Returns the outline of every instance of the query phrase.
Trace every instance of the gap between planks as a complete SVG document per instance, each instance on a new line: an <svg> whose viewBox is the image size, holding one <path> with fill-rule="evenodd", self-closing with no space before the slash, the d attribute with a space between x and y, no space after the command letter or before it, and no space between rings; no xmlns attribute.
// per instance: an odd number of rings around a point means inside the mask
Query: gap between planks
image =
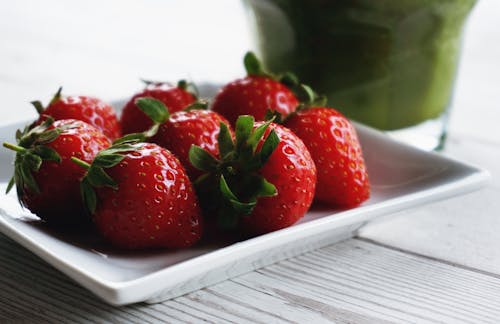
<svg viewBox="0 0 500 324"><path fill-rule="evenodd" d="M497 278L434 259L385 246L359 238L338 243L277 263L169 301L154 305L138 304L126 307L116 308L103 303L24 249L8 239L0 238L3 248L3 263L4 271L0 281L4 287L2 307L14 317L17 309L26 311L36 317L37 312L32 308L45 309L47 300L54 311L44 314L46 319L60 320L64 319L76 322L87 320L145 322L197 322L205 320L209 322L267 323L314 322L362 323L395 322L491 322L500 317L500 283ZM426 280L425 274L438 277L439 282Z"/></svg>
<svg viewBox="0 0 500 324"><path fill-rule="evenodd" d="M434 257L398 247L387 244L371 239L359 236L351 238L354 240L362 241L371 244L387 249L410 255L421 258L429 260L429 261L441 263L450 266L464 270L474 272L483 275L492 277L500 280L500 274L498 274L480 269L464 265L454 262Z"/></svg>

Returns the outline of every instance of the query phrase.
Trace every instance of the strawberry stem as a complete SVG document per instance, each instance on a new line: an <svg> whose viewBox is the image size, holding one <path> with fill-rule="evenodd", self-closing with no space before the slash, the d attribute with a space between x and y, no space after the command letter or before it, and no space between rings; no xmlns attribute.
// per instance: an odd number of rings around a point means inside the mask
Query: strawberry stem
<svg viewBox="0 0 500 324"><path fill-rule="evenodd" d="M27 149L20 146L5 142L4 141L3 146L6 148L14 151L19 153L27 151L25 150Z"/></svg>
<svg viewBox="0 0 500 324"><path fill-rule="evenodd" d="M75 157L73 157L72 156L71 161L78 165L87 170L90 168L90 164L86 162Z"/></svg>

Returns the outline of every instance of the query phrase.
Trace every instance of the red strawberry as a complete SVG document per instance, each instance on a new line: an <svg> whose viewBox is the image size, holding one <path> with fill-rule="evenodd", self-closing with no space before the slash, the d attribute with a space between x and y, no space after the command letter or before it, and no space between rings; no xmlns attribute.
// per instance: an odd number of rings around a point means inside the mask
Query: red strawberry
<svg viewBox="0 0 500 324"><path fill-rule="evenodd" d="M74 120L60 120L55 122L49 117L45 122L31 129L27 128L23 133L17 132L17 145L4 143L4 146L17 151L15 162L15 174L9 185L9 191L15 182L19 199L22 205L47 222L66 225L72 225L86 219L81 201L79 189L79 182L86 172L70 161L73 156L90 163L99 151L111 145L108 138L95 128L85 122Z"/></svg>
<svg viewBox="0 0 500 324"><path fill-rule="evenodd" d="M295 111L299 103L297 98L290 88L269 74L263 71L257 59L254 54L250 52L246 54L244 61L248 76L244 78L233 81L223 87L215 97L211 108L225 117L234 125L239 115L252 115L257 120L264 120L268 110L275 111L285 116Z"/></svg>
<svg viewBox="0 0 500 324"><path fill-rule="evenodd" d="M95 127L107 136L111 141L121 136L121 131L116 114L112 106L96 98L85 96L61 96L62 87L58 91L54 96L48 106L44 108L39 100L31 102L35 107L41 116L38 122L39 123L45 119L45 115L51 116L54 120L71 119L81 120Z"/></svg>
<svg viewBox="0 0 500 324"><path fill-rule="evenodd" d="M160 101L169 108L170 112L171 113L182 110L196 101L196 96L187 90L190 85L184 81L182 79L175 87L167 83L155 83L147 82L146 88L132 97L125 106L122 112L121 119L121 126L124 134L140 132L145 131L151 127L152 123L150 119L136 106L135 101L139 98L143 98L147 97L156 99Z"/></svg>
<svg viewBox="0 0 500 324"><path fill-rule="evenodd" d="M90 166L75 159L73 160L88 168L87 174L82 182L83 196L100 233L116 246L128 249L154 248L161 247L175 248L191 246L200 239L202 228L202 221L200 217L200 210L191 183L178 159L171 153L158 145L150 143L122 142L100 152Z"/></svg>
<svg viewBox="0 0 500 324"><path fill-rule="evenodd" d="M229 122L223 117L217 113L209 110L195 109L187 111L179 111L172 114L168 114L168 108L158 101L150 98L144 98L137 100L136 105L148 115L151 113L147 109L152 105L157 105L167 112L167 120L159 126L158 132L149 141L157 144L173 152L181 161L191 179L195 179L202 173L191 165L188 154L192 145L198 145L215 157L219 157L219 151L217 139L220 131L220 124L223 123L229 127ZM156 116L152 116L153 121ZM230 130L232 137L233 132Z"/></svg>
<svg viewBox="0 0 500 324"><path fill-rule="evenodd" d="M235 226L238 222L246 232L257 234L273 231L292 225L306 213L313 199L316 181L316 168L308 151L303 143L298 137L285 127L267 122L253 124L253 116L239 116L236 125L236 142L234 143L223 123L219 137L219 145L222 159L218 160L199 147L193 146L190 152L192 165L208 173L198 179L196 183L202 205L208 211L216 214L221 225L228 227Z"/></svg>
<svg viewBox="0 0 500 324"><path fill-rule="evenodd" d="M367 170L364 161L361 147L354 128L347 118L337 111L330 108L315 107L299 111L285 120L285 126L289 128L302 139L311 153L318 170L318 180L315 199L324 203L346 207L355 207L370 197L370 187Z"/></svg>

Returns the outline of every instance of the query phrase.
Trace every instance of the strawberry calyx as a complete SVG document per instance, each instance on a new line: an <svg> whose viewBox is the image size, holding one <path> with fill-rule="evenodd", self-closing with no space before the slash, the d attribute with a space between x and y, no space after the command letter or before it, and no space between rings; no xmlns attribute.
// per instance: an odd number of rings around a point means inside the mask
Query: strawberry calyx
<svg viewBox="0 0 500 324"><path fill-rule="evenodd" d="M287 120L301 111L307 110L311 108L318 107L325 107L330 109L334 109L332 108L326 107L327 101L327 97L323 95L320 96L309 87L303 84L304 90L308 93L307 95L310 99L307 101L302 101L297 107L295 111L285 116L281 113L277 111L270 109L267 110L263 120L272 120L276 123L281 125L285 124Z"/></svg>
<svg viewBox="0 0 500 324"><path fill-rule="evenodd" d="M107 186L117 190L118 184L106 173L105 169L113 167L120 163L125 157L124 153L138 150L141 146L139 141L131 140L130 141L118 144L114 144L110 147L99 152L90 165L89 163L72 156L71 160L78 165L87 170L87 171L80 183L80 190L82 199L88 211L91 215L95 212L97 204L97 196L94 188L103 187Z"/></svg>
<svg viewBox="0 0 500 324"><path fill-rule="evenodd" d="M43 114L46 108L43 105L40 100L37 100L29 102L35 107L35 108L37 112L41 115ZM49 106L54 103L58 101L62 98L62 87L59 87L58 91L56 92L49 103Z"/></svg>
<svg viewBox="0 0 500 324"><path fill-rule="evenodd" d="M279 139L274 130L271 130L261 146L258 145L272 121L272 119L255 128L254 125L255 119L251 116L244 115L239 117L236 123L235 138L234 141L226 124L220 122L220 131L218 137L220 160L200 147L193 145L189 152L189 160L194 167L204 172L194 183L199 197L200 203L205 210L216 213L218 223L221 228L228 229L236 227L240 218L251 214L260 197L271 197L277 194L276 187L262 176L258 172L265 164L279 143Z"/></svg>
<svg viewBox="0 0 500 324"><path fill-rule="evenodd" d="M170 116L168 109L162 102L156 99L147 97L143 97L135 100L135 105L149 117L152 120L153 124L149 129L143 132L135 133L128 134L114 141L113 144L118 144L134 142L143 142L152 137L158 132L160 125L166 122Z"/></svg>
<svg viewBox="0 0 500 324"><path fill-rule="evenodd" d="M119 184L106 173L105 169L112 168L121 162L125 157L125 153L136 151L142 147L142 143L157 133L159 126L169 118L169 113L161 101L151 98L146 97L136 99L135 103L153 122L152 128L140 133L134 133L128 134L114 141L112 146L99 152L90 164L75 157L70 158L73 162L87 170L80 183L80 190L83 202L90 214L95 212L97 205L97 197L95 188L108 186L114 189L118 189Z"/></svg>
<svg viewBox="0 0 500 324"><path fill-rule="evenodd" d="M192 95L197 99L199 96L199 91L197 87L194 82L189 82L184 79L180 79L175 86L176 87L185 91L191 94ZM169 82L161 81L155 81L144 79L139 79L147 86L151 86L149 85L157 86L166 85L173 86L173 84Z"/></svg>
<svg viewBox="0 0 500 324"><path fill-rule="evenodd" d="M279 81L278 77L267 71L263 68L261 62L253 52L250 51L245 54L243 62L246 71L248 76L262 76L271 78Z"/></svg>
<svg viewBox="0 0 500 324"><path fill-rule="evenodd" d="M196 98L200 97L199 96L199 91L197 87L194 82L189 82L183 79L181 80L179 80L177 84L177 87L186 91L190 93Z"/></svg>
<svg viewBox="0 0 500 324"><path fill-rule="evenodd" d="M296 110L298 110L313 106L322 106L326 105L327 97L323 95L320 95L316 92L309 86L300 82L296 75L290 72L287 72L280 76L280 82L289 88L296 96L300 103Z"/></svg>
<svg viewBox="0 0 500 324"><path fill-rule="evenodd" d="M183 109L183 111L202 110L207 110L209 106L209 104L207 100L201 99L197 99L196 101L190 104Z"/></svg>
<svg viewBox="0 0 500 324"><path fill-rule="evenodd" d="M59 163L61 162L61 156L54 150L46 145L55 140L60 135L64 128L70 127L70 125L49 129L52 125L54 121L52 117L48 117L42 124L33 127L32 125L26 127L23 131L17 130L16 135L16 139L17 145L9 143L2 143L5 148L15 151L16 155L14 165L14 174L8 184L6 192L9 193L15 183L19 193L26 188L36 193L41 192L33 176L33 172L38 172L41 166L43 161L53 161Z"/></svg>
<svg viewBox="0 0 500 324"><path fill-rule="evenodd" d="M142 98L138 98L135 102L139 109L145 113L151 120L155 124L160 124L166 122L170 116L169 108L162 102L158 100L146 97ZM202 99L198 99L183 109L182 111L203 110L208 110L208 101ZM154 110L161 114L159 117L156 112L153 112L153 115L151 115L151 110L150 105L158 106ZM146 98L148 100L142 100ZM139 102L140 99L143 102ZM160 107L163 109L161 111ZM162 115L165 113L167 115Z"/></svg>
<svg viewBox="0 0 500 324"><path fill-rule="evenodd" d="M279 75L272 74L264 69L261 62L253 52L249 51L244 55L244 66L248 76L261 76L270 78L283 84L292 91L299 101L301 106L309 106L326 105L326 97L318 95L311 87L305 84L301 83L297 76L291 72L286 72Z"/></svg>

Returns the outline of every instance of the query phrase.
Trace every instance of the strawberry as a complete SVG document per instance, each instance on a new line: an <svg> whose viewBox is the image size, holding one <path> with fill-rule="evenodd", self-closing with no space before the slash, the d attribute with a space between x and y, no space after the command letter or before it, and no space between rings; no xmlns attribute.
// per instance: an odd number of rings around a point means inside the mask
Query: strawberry
<svg viewBox="0 0 500 324"><path fill-rule="evenodd" d="M229 83L219 90L212 103L212 109L224 116L234 125L239 115L252 115L255 119L260 121L264 119L268 110L275 111L285 116L293 112L299 104L299 100L289 87L291 78L289 74L279 80L262 69L260 63L252 52L245 54L244 63L248 74L245 78L238 79Z"/></svg>
<svg viewBox="0 0 500 324"><path fill-rule="evenodd" d="M81 120L95 127L107 136L110 140L114 140L121 136L121 132L118 120L115 112L110 105L96 98L85 96L61 96L62 87L58 91L54 96L47 107L45 109L40 101L33 101L32 103L35 107L40 115L40 117L37 123L41 123L47 116L51 116L54 120L71 119Z"/></svg>
<svg viewBox="0 0 500 324"><path fill-rule="evenodd" d="M15 166L15 173L9 184L7 191L10 191L15 182L20 203L42 219L50 223L64 225L71 225L78 224L87 219L81 201L79 191L79 181L86 173L69 160L74 156L86 162L92 161L98 152L110 145L109 139L94 127L82 121L72 120L64 120L54 121L50 116L41 124L32 128L27 128L22 132L16 134L17 146L4 142L3 146L16 151Z"/></svg>
<svg viewBox="0 0 500 324"><path fill-rule="evenodd" d="M75 159L73 160L88 169L86 176L82 179L82 193L99 232L115 246L127 249L157 248L162 247L172 248L189 247L201 238L202 224L199 207L191 183L178 159L170 152L153 143L122 142L100 152L90 166Z"/></svg>
<svg viewBox="0 0 500 324"><path fill-rule="evenodd" d="M343 207L355 207L370 197L370 187L367 170L364 161L361 147L355 129L348 119L333 108L313 107L308 109L301 110L285 119L284 125L289 128L302 139L311 153L318 170L318 181L316 189L315 199L322 202Z"/></svg>
<svg viewBox="0 0 500 324"><path fill-rule="evenodd" d="M191 183L179 160L169 151L153 143L141 143L155 134L160 124L164 123L168 117L168 112L160 101L148 98L139 98L136 102L153 122L152 128L143 133L129 134L114 142L113 146L100 152L90 164L75 158L74 162L88 170L81 182L81 190L84 202L93 218L99 232L115 246L130 249L155 248L162 247L175 248L191 246L200 239L202 228L201 212Z"/></svg>
<svg viewBox="0 0 500 324"><path fill-rule="evenodd" d="M195 179L202 173L197 169L190 164L188 153L191 145L198 145L215 157L219 157L219 151L217 139L220 129L220 124L223 123L229 127L229 123L224 117L213 111L199 109L195 109L187 111L179 111L170 115L167 108L159 101L148 98L143 98L135 104L141 109L148 109L143 105L159 105L167 112L168 118L165 122L160 125L157 134L150 139L149 141L157 144L169 150L179 158L191 179ZM230 130L232 137L233 132Z"/></svg>
<svg viewBox="0 0 500 324"><path fill-rule="evenodd" d="M289 130L282 126L269 122L261 122L254 124L253 116L240 116L236 123L236 141L233 140L226 125L221 123L221 130L218 137L221 159L216 158L198 146L193 146L190 151L190 161L196 167L206 173L195 181L202 208L217 216L219 225L229 228L239 225L246 233L259 234L284 228L293 224L306 213L312 202L316 181L316 169L310 154L301 140Z"/></svg>
<svg viewBox="0 0 500 324"><path fill-rule="evenodd" d="M171 113L182 110L196 101L196 97L193 93L189 91L193 85L181 79L176 86L166 83L156 83L146 81L146 86L144 90L134 95L127 103L123 109L120 122L124 134L140 132L146 131L153 124L147 116L139 109L135 103L138 98L143 98L147 97L156 99L160 101L169 108L170 112Z"/></svg>

